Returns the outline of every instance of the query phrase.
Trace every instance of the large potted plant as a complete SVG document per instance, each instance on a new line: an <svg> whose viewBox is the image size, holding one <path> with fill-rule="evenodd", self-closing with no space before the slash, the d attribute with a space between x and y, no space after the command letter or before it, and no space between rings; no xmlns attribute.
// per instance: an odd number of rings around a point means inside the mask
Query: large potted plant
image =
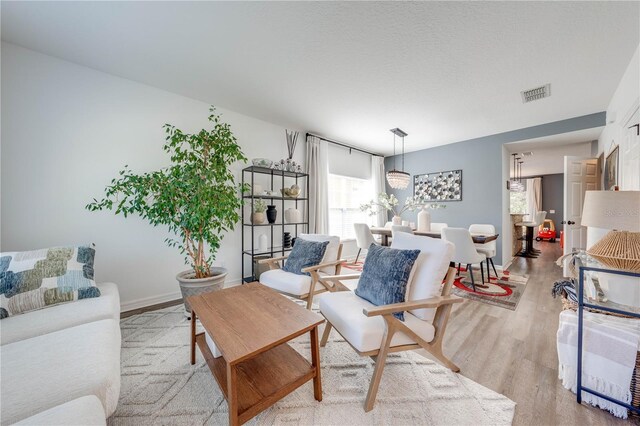
<svg viewBox="0 0 640 426"><path fill-rule="evenodd" d="M185 133L171 124L163 125L166 135L164 149L170 156L170 165L159 170L135 175L127 165L105 190L104 199L94 201L86 206L87 210L94 211L109 209L125 216L136 214L147 220L153 226L164 225L179 238L168 238L164 241L171 247L176 247L185 257L185 263L190 265L191 269L179 273L176 277L180 285L187 313L191 311L186 297L223 288L227 269L212 266L224 233L232 230L238 221L242 201L238 194L248 189L237 184L230 167L238 161L247 161L228 124L221 122L221 118L211 106L209 120L214 127L210 130L203 129L193 134Z"/></svg>

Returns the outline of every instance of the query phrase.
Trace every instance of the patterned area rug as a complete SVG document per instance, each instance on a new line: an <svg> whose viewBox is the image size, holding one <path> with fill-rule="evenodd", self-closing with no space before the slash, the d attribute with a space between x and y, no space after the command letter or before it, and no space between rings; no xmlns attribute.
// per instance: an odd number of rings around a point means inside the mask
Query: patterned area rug
<svg viewBox="0 0 640 426"><path fill-rule="evenodd" d="M475 300L512 310L516 309L520 299L525 291L529 276L516 274L497 268L499 278L495 277L492 270L490 282L485 282L481 288L482 278L479 268L474 268L473 274L476 285L476 291L473 291L471 280L465 268L461 268L461 276L456 278L453 289L453 293L458 296L473 300Z"/></svg>
<svg viewBox="0 0 640 426"><path fill-rule="evenodd" d="M311 381L306 384L249 422L249 424L325 425L406 424L437 425L510 425L514 415L515 403L504 396L494 392L414 352L392 354L388 359L375 407L370 413L364 413L363 406L373 367L372 359L359 357L337 333L333 332L327 346L321 350L323 402L314 401ZM108 419L108 425L225 425L228 420L226 401L197 348L197 365L191 366L189 362L189 326L181 307L174 307L125 318L121 323L123 339L121 364L122 378L121 394L116 413ZM293 341L292 346L309 358L310 349L308 334Z"/></svg>

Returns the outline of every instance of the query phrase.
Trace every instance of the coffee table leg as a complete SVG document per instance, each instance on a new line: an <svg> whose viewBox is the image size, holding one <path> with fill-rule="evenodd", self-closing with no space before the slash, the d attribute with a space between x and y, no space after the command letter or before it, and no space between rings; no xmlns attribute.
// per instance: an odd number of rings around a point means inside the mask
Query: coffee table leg
<svg viewBox="0 0 640 426"><path fill-rule="evenodd" d="M315 376L313 380L314 388L314 396L317 401L322 401L322 389L321 376L320 357L318 339L318 328L317 326L312 329L310 333L311 349L312 365L315 369Z"/></svg>
<svg viewBox="0 0 640 426"><path fill-rule="evenodd" d="M239 425L238 412L237 390L236 388L237 382L236 369L235 365L227 364L227 390L228 398L227 398L229 414L229 425L232 426Z"/></svg>
<svg viewBox="0 0 640 426"><path fill-rule="evenodd" d="M191 338L190 357L191 365L195 365L195 357L196 335L196 314L194 310L192 310L191 315Z"/></svg>

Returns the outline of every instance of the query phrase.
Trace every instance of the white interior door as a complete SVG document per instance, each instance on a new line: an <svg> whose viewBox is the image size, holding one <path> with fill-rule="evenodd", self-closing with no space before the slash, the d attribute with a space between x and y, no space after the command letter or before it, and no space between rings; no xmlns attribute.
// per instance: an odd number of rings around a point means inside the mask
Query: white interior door
<svg viewBox="0 0 640 426"><path fill-rule="evenodd" d="M636 108L624 126L624 136L622 139L620 153L621 165L620 170L621 174L620 179L620 185L622 190L640 190L640 109Z"/></svg>
<svg viewBox="0 0 640 426"><path fill-rule="evenodd" d="M586 158L580 157L564 156L564 216L563 220L564 244L563 253L567 254L579 249L586 249L587 239L587 228L581 225L584 196L587 190L595 190L599 189L599 175L598 162L597 158ZM569 276L566 262L564 268L564 276Z"/></svg>

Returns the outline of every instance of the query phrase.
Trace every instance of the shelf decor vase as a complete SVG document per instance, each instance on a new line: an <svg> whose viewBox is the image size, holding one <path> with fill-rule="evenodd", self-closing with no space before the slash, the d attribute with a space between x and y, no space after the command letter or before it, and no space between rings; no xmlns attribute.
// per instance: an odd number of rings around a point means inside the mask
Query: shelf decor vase
<svg viewBox="0 0 640 426"><path fill-rule="evenodd" d="M292 242L290 232L284 232L283 235L283 247L285 248L289 248L292 246Z"/></svg>
<svg viewBox="0 0 640 426"><path fill-rule="evenodd" d="M268 204L266 213L268 222L271 224L275 224L277 217L277 213L276 206L274 205L269 205Z"/></svg>
<svg viewBox="0 0 640 426"><path fill-rule="evenodd" d="M392 224L395 225L401 225L402 223L402 219L401 217L396 215L392 219Z"/></svg>
<svg viewBox="0 0 640 426"><path fill-rule="evenodd" d="M260 224L264 223L265 219L265 216L263 212L253 212L251 215L251 223L254 224Z"/></svg>
<svg viewBox="0 0 640 426"><path fill-rule="evenodd" d="M302 222L302 215L301 211L294 208L290 208L285 210L284 215L285 221L288 223L298 223Z"/></svg>
<svg viewBox="0 0 640 426"><path fill-rule="evenodd" d="M266 252L268 248L268 238L266 234L260 234L258 238L258 248L260 252Z"/></svg>
<svg viewBox="0 0 640 426"><path fill-rule="evenodd" d="M420 232L430 232L431 228L431 215L429 211L424 207L417 215L417 230Z"/></svg>

